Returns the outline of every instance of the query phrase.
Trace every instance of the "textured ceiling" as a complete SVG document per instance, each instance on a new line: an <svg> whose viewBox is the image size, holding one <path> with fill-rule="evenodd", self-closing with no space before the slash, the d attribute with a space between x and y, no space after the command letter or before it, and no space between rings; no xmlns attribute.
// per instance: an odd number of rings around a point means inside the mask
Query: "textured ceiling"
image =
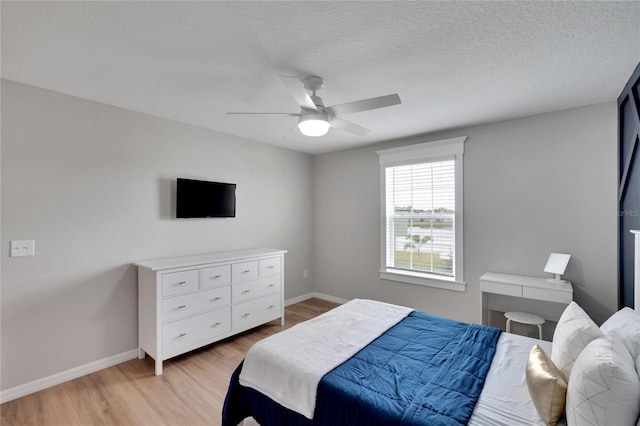
<svg viewBox="0 0 640 426"><path fill-rule="evenodd" d="M1 76L7 79L312 154L355 147L386 140L614 100L640 59L640 2L337 2L315 1L281 2L15 2L1 1ZM276 75L321 75L327 83L319 93L327 106L398 92L402 105L344 116L349 121L372 130L366 137L356 136L334 129L321 138L304 137L294 130L296 117L228 116L225 111L299 112L297 106Z"/></svg>

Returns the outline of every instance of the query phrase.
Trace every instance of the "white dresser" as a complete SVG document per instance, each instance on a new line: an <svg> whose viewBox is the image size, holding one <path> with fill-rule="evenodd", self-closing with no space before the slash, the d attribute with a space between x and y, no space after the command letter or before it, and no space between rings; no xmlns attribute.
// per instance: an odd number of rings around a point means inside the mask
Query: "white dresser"
<svg viewBox="0 0 640 426"><path fill-rule="evenodd" d="M283 280L284 256L287 250L263 249L249 249L192 256L142 261L134 264L138 267L139 357L143 358L148 353L155 361L155 375L162 375L162 362L167 359L222 339L279 318L284 326Z"/></svg>

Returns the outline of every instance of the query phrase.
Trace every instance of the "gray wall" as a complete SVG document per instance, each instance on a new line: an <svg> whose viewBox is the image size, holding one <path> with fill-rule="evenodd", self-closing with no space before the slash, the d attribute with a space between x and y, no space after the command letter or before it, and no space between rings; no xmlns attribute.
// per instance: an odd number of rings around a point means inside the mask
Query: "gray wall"
<svg viewBox="0 0 640 426"><path fill-rule="evenodd" d="M299 153L3 80L2 85L2 148L1 157L2 249L1 358L2 390L137 348L137 276L132 261L254 247L285 248L285 299L312 292L312 279L303 279L303 269L311 269L312 157ZM174 220L175 177L188 177L237 183L237 218ZM35 239L36 257L8 258L10 239Z"/></svg>
<svg viewBox="0 0 640 426"><path fill-rule="evenodd" d="M481 321L480 275L488 271L548 277L542 270L551 251L572 253L565 277L573 282L575 299L599 323L617 308L616 217L616 106L613 102L474 127L379 145L316 156L313 160L315 217L313 223L314 283L316 291L343 298L366 297L402 304L439 315L474 322ZM467 135L464 158L464 272L467 289L465 293L382 280L378 277L380 250L379 199L379 163L375 150Z"/></svg>
<svg viewBox="0 0 640 426"><path fill-rule="evenodd" d="M286 249L285 283L287 299L316 291L345 299L365 297L408 305L429 312L468 321L480 321L479 277L485 270L544 276L542 269L550 251L565 251L573 254L566 276L574 282L575 298L599 323L616 308L616 108L614 102L323 155L315 157L3 80L2 91L1 203L2 207L1 318L1 359L2 390L136 348L137 344L136 270L130 263L137 260L261 246ZM462 135L468 136L465 155L465 293L379 280L379 166L375 150ZM180 176L238 183L238 216L234 219L174 220L174 180ZM36 257L8 258L9 240L36 239ZM312 278L302 279L304 269L310 269Z"/></svg>

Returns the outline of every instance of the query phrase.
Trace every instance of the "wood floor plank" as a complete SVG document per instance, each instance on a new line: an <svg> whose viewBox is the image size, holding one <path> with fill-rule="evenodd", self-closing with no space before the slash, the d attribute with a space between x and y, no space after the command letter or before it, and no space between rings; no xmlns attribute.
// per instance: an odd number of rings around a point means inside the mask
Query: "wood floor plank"
<svg viewBox="0 0 640 426"><path fill-rule="evenodd" d="M33 426L142 425L220 425L222 407L231 375L253 344L261 339L319 315L339 305L320 299L310 299L285 308L285 326L281 327L278 320L225 340L168 360L163 363L163 376L154 376L154 361L149 357L129 361L0 405L0 425L5 426Z"/></svg>

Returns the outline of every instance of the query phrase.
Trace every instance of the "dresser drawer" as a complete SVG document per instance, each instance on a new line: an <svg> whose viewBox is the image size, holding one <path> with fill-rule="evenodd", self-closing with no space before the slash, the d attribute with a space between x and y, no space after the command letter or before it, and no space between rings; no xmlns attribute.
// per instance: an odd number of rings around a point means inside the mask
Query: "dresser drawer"
<svg viewBox="0 0 640 426"><path fill-rule="evenodd" d="M223 265L219 266L204 268L201 271L201 288L209 288L229 284L231 283L231 265Z"/></svg>
<svg viewBox="0 0 640 426"><path fill-rule="evenodd" d="M281 276L276 276L265 278L254 281L237 284L233 284L233 302L235 303L251 299L268 294L281 291Z"/></svg>
<svg viewBox="0 0 640 426"><path fill-rule="evenodd" d="M202 341L216 337L231 330L231 307L225 308L209 312L168 323L163 325L163 354L170 355L174 352L178 351L182 348L190 346Z"/></svg>
<svg viewBox="0 0 640 426"><path fill-rule="evenodd" d="M232 312L233 328L238 331L247 329L281 317L282 311L282 296L280 292L272 295L267 296L254 300L233 305Z"/></svg>
<svg viewBox="0 0 640 426"><path fill-rule="evenodd" d="M250 261L248 262L234 263L232 266L232 279L233 283L253 280L258 277L258 261Z"/></svg>
<svg viewBox="0 0 640 426"><path fill-rule="evenodd" d="M171 321L198 313L213 309L230 305L231 301L231 290L230 286L226 286L188 294L166 298L162 301L163 307L163 322Z"/></svg>
<svg viewBox="0 0 640 426"><path fill-rule="evenodd" d="M259 276L262 277L274 275L277 275L281 273L281 261L279 257L272 258L264 259L259 260Z"/></svg>
<svg viewBox="0 0 640 426"><path fill-rule="evenodd" d="M185 271L162 274L162 296L164 297L198 290L199 286L199 270L195 269Z"/></svg>

